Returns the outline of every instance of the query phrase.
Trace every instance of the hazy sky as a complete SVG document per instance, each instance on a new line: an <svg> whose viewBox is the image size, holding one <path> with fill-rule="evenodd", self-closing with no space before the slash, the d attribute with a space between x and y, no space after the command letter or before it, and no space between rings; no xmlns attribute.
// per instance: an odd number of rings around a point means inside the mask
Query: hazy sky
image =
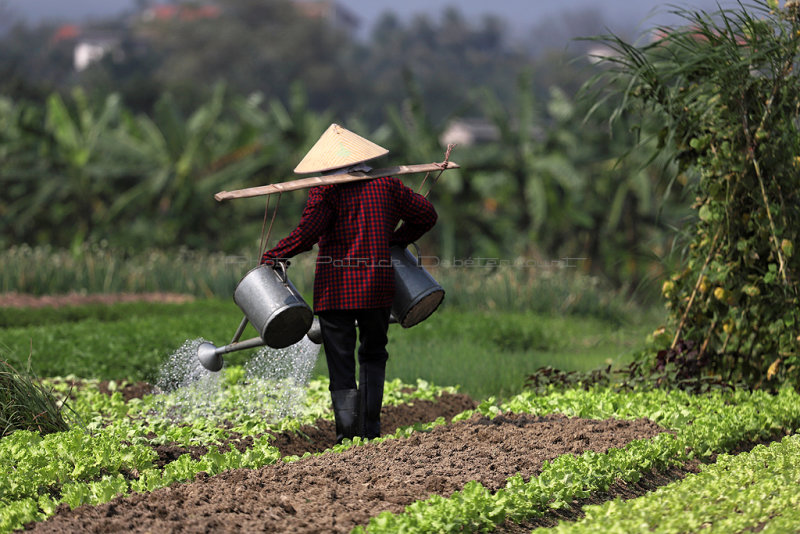
<svg viewBox="0 0 800 534"><path fill-rule="evenodd" d="M736 0L699 0L689 1L672 0L666 1L644 0L570 0L563 2L555 2L540 0L339 0L341 4L358 14L362 21L363 28L366 32L383 12L392 11L403 17L418 13L424 13L437 17L448 6L455 6L467 17L476 18L486 14L494 14L506 20L514 31L529 29L557 15L565 9L574 10L596 8L602 11L612 31L617 23L629 26L653 26L653 19L661 23L670 21L668 14L671 5L676 5L714 11L718 5L725 7L736 7ZM38 21L44 18L54 20L80 20L89 17L100 18L110 15L115 15L134 8L135 0L0 0L0 6L4 5L19 17L29 21ZM653 18L653 13L660 14L657 18Z"/></svg>

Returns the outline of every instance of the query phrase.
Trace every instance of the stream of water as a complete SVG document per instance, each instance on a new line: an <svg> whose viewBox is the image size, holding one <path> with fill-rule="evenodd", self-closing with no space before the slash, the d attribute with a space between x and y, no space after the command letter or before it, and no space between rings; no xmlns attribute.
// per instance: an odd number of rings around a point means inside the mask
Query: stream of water
<svg viewBox="0 0 800 534"><path fill-rule="evenodd" d="M161 367L156 385L157 399L156 410L176 421L196 416L214 419L225 418L227 412L235 406L235 411L258 414L268 420L274 420L297 414L302 408L305 398L305 390L321 347L305 337L300 342L283 349L274 349L265 346L258 350L243 367L244 375L232 378L225 375L225 368L219 372L212 372L202 367L197 357L197 347L207 340L201 338L188 340L169 357Z"/></svg>

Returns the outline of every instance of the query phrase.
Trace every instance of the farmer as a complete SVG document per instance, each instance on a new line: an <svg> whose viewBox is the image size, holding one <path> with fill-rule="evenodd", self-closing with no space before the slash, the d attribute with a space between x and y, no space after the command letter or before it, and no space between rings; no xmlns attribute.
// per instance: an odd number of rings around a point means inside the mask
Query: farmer
<svg viewBox="0 0 800 534"><path fill-rule="evenodd" d="M395 286L390 250L393 245L406 246L420 237L434 226L438 215L430 202L391 176L360 181L319 186L311 189L299 223L291 233L263 255L261 263L271 264L309 250L317 243L319 248L316 264L313 296L314 312L319 318L321 333L330 379L330 389L335 419L337 444L356 435L370 439L380 436L380 417L385 377L387 334ZM294 169L297 174L315 173L329 175L371 170L364 162L388 154L387 150L333 123ZM358 328L359 381L356 385L355 368L356 324Z"/></svg>

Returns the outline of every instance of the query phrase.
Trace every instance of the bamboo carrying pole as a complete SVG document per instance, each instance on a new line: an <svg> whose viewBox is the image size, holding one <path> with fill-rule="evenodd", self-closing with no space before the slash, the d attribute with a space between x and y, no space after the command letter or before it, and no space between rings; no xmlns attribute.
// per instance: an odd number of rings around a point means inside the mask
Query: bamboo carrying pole
<svg viewBox="0 0 800 534"><path fill-rule="evenodd" d="M327 176L319 176L299 179L291 181L231 191L221 191L213 196L218 201L261 196L324 185L351 182L387 176L410 174L424 172L431 172L459 168L458 164L448 161L440 163L404 165L373 170L366 173L361 172Z"/></svg>

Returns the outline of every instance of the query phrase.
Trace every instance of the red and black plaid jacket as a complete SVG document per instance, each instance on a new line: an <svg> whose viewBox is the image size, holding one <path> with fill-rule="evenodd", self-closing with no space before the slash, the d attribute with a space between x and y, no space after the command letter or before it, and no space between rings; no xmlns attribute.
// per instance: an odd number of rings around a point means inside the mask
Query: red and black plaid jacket
<svg viewBox="0 0 800 534"><path fill-rule="evenodd" d="M262 256L261 263L290 258L297 254L311 249L315 243L319 244L314 284L314 311L384 308L391 306L394 294L394 276L389 249L392 245L406 246L417 239L434 226L438 216L432 204L425 198L403 185L401 181L391 176L365 181L311 188L299 225L285 238ZM402 226L396 227L401 220Z"/></svg>

